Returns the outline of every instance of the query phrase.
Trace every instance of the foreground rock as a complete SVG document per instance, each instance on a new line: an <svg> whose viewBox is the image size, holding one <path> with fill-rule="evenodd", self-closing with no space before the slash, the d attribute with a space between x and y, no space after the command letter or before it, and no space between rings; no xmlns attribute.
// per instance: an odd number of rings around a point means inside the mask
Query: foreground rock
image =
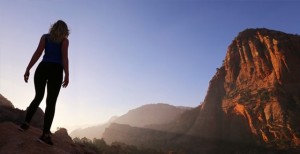
<svg viewBox="0 0 300 154"><path fill-rule="evenodd" d="M0 95L0 106L6 106L4 107L14 108L13 104L6 98L1 94Z"/></svg>
<svg viewBox="0 0 300 154"><path fill-rule="evenodd" d="M25 132L22 132L17 129L18 127L17 125L11 122L4 122L0 124L0 153L11 154L20 154L18 153L27 154L83 154L94 154L94 152L86 148L79 145L75 144L72 140L68 135L66 129L61 129L56 132L52 135L52 139L54 143L54 146L50 146L39 142L37 140L40 136L42 132L39 128L32 127Z"/></svg>
<svg viewBox="0 0 300 154"><path fill-rule="evenodd" d="M2 95L0 93L0 123L3 122L9 122L7 121L13 122L17 124L22 124L20 123L24 122L26 111L15 108L13 104L7 99ZM35 127L40 128L42 129L43 127L44 113L41 108L38 108L31 121L31 125L32 125Z"/></svg>

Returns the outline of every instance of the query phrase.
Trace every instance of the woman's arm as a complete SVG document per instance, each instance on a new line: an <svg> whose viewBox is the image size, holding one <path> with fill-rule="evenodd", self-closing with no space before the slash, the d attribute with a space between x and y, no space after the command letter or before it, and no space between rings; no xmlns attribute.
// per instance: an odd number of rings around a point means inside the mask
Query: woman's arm
<svg viewBox="0 0 300 154"><path fill-rule="evenodd" d="M43 35L40 40L39 44L30 61L27 67L25 72L24 77L25 82L28 82L28 79L30 74L30 70L34 64L35 64L42 54L45 48L45 35Z"/></svg>
<svg viewBox="0 0 300 154"><path fill-rule="evenodd" d="M65 89L68 85L69 83L69 67L68 52L69 41L67 38L63 40L62 45L62 59L63 67L65 74L64 81L63 81L62 85Z"/></svg>

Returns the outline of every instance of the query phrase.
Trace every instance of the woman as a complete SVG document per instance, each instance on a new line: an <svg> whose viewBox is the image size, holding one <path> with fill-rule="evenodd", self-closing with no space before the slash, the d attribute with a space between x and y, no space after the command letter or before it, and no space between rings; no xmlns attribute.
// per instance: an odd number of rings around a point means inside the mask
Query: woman
<svg viewBox="0 0 300 154"><path fill-rule="evenodd" d="M24 131L29 128L29 124L33 116L42 100L44 96L46 84L47 86L47 91L46 106L44 118L44 124L43 133L39 139L42 142L51 145L53 145L50 135L51 134L50 130L54 116L55 111L55 107L57 99L61 86L65 88L69 85L69 81L68 50L69 40L68 41L69 30L66 23L62 20L58 20L57 22L52 25L50 29L48 34L44 34L41 38L39 44L28 65L24 75L24 79L27 84L30 73L30 70L40 57L45 49L45 51L42 62L38 66L35 72L34 77L35 93L36 91L35 97L28 108L26 114L25 121L19 128L19 130ZM65 74L63 81L63 70Z"/></svg>

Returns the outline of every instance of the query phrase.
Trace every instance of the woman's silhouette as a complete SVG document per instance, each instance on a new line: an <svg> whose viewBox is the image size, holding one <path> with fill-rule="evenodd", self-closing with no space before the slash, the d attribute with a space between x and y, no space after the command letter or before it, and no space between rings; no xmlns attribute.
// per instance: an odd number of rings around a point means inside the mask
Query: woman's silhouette
<svg viewBox="0 0 300 154"><path fill-rule="evenodd" d="M21 126L20 124L19 130L24 131L29 128L29 124L33 116L42 100L44 96L46 84L47 86L47 91L46 106L44 120L44 124L43 133L39 139L39 141L43 142L50 145L53 145L50 135L51 134L50 130L54 116L55 112L55 107L57 99L61 86L65 88L69 83L68 49L69 43L68 37L69 31L67 24L63 20L59 20L52 25L50 29L48 34L44 34L41 38L39 44L28 65L24 75L24 79L27 84L30 73L30 70L40 57L45 50L43 58L41 62L38 66L35 72L34 77L35 92L35 96L33 100L27 109L25 121ZM63 70L65 74L63 81Z"/></svg>

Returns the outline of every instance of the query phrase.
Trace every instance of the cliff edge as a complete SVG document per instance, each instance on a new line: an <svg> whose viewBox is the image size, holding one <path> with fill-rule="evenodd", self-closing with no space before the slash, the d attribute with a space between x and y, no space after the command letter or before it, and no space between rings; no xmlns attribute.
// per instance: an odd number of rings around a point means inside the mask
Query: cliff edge
<svg viewBox="0 0 300 154"><path fill-rule="evenodd" d="M300 147L300 47L300 36L262 28L258 29L247 29L239 34L233 41L228 48L223 65L218 69L211 81L203 104L199 106L197 114L194 121L189 123L191 127L186 129L179 129L180 132L192 135L220 140L258 144L269 147L274 147L282 149ZM183 117L176 126L180 127L186 121ZM175 126L174 130L179 130Z"/></svg>

